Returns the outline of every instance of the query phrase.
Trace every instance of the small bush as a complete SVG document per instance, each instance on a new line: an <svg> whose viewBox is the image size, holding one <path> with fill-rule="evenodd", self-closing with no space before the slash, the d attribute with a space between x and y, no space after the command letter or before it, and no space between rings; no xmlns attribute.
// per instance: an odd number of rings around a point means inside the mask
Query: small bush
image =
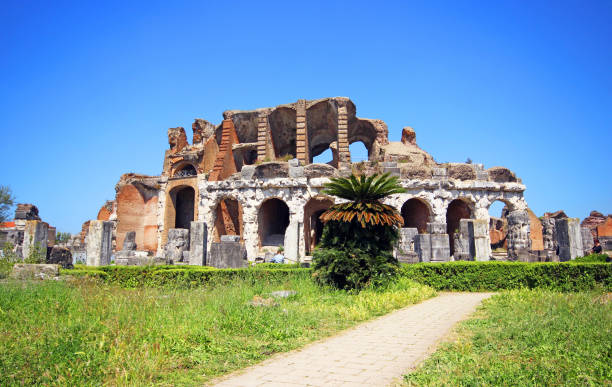
<svg viewBox="0 0 612 387"><path fill-rule="evenodd" d="M428 285L438 290L483 291L493 291L509 289L532 288L542 288L559 291L570 292L589 290L600 287L608 291L612 290L612 265L604 263L535 263L513 262L450 262L446 263L422 263L402 266L400 274L420 283Z"/></svg>
<svg viewBox="0 0 612 387"><path fill-rule="evenodd" d="M574 261L575 262L610 262L610 256L609 258L607 254L591 254L589 255L575 258Z"/></svg>

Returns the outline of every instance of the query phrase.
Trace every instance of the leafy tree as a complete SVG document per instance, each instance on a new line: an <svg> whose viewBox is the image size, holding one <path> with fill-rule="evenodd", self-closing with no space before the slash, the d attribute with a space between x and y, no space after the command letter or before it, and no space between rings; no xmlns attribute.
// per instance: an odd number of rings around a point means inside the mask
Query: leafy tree
<svg viewBox="0 0 612 387"><path fill-rule="evenodd" d="M66 232L57 232L56 234L56 238L55 240L57 244L61 244L65 243L69 241L71 237L71 234Z"/></svg>
<svg viewBox="0 0 612 387"><path fill-rule="evenodd" d="M0 222L4 222L9 220L11 207L14 205L14 198L12 194L11 189L7 186L0 186Z"/></svg>
<svg viewBox="0 0 612 387"><path fill-rule="evenodd" d="M320 245L313 255L314 278L320 283L329 284L339 288L350 289L359 289L370 283L381 283L394 276L398 264L392 253L393 246L398 238L398 228L403 222L401 215L391 206L383 204L379 201L389 195L406 192L399 184L397 177L392 177L388 174L357 177L353 175L348 178L335 178L325 186L323 192L349 201L331 206L320 218L325 224Z"/></svg>

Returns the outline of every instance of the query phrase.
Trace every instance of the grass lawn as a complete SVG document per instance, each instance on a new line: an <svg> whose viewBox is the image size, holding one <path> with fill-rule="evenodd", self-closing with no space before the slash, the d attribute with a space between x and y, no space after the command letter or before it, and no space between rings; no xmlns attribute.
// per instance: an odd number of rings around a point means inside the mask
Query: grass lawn
<svg viewBox="0 0 612 387"><path fill-rule="evenodd" d="M277 352L288 351L357 323L433 296L435 292L430 288L404 279L384 290L367 290L354 294L318 287L308 278L295 278L283 283L262 283L253 285L237 280L226 286L185 290L174 290L147 288L126 289L82 279L70 283L59 281L0 283L0 385L191 385L204 382L214 377L260 361ZM267 293L278 290L297 290L297 295L277 300L278 305L267 307L253 307L247 303L256 296L268 298Z"/></svg>
<svg viewBox="0 0 612 387"><path fill-rule="evenodd" d="M518 290L505 292L486 300L475 317L459 325L457 342L443 346L418 369L404 378L407 385L426 386L612 386L612 294L588 292L580 293L558 293L540 290Z"/></svg>

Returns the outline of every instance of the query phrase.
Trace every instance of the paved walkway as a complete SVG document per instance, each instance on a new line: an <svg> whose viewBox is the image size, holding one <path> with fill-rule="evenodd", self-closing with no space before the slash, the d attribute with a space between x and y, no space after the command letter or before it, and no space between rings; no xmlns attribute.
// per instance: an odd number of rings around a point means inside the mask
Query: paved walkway
<svg viewBox="0 0 612 387"><path fill-rule="evenodd" d="M330 338L313 343L301 349L275 356L259 364L230 375L220 380L217 386L386 386L417 365L434 350L438 342L447 334L456 323L472 314L482 300L489 297L492 293L444 293L439 296L394 312L371 321L364 323Z"/></svg>

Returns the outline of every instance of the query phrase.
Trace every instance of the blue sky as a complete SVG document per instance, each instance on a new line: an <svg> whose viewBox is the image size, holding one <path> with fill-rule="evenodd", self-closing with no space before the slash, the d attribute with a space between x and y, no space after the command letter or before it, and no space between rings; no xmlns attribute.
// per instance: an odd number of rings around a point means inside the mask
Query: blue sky
<svg viewBox="0 0 612 387"><path fill-rule="evenodd" d="M348 96L356 103L358 117L383 119L389 126L391 141L399 141L402 126L415 127L418 144L439 162L464 161L468 158L487 167L508 166L527 184L526 199L537 215L563 208L569 216L584 218L593 209L612 214L612 187L610 153L612 127L612 1L544 1L276 2L46 1L1 1L0 6L0 127L2 131L0 184L11 186L18 202L36 203L43 218L61 231L78 232L83 221L94 218L105 200L114 198L114 186L123 172L159 175L167 145L166 128L183 125L189 132L195 117L218 123L224 110L255 108L330 96Z"/></svg>

